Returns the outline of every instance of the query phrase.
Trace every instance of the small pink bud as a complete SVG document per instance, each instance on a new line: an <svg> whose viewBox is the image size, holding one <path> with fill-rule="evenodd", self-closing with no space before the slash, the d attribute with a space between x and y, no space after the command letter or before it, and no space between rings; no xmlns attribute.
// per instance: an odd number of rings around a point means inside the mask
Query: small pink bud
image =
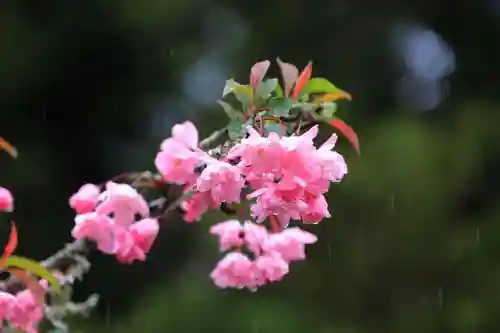
<svg viewBox="0 0 500 333"><path fill-rule="evenodd" d="M3 211L10 212L13 210L14 206L14 200L12 195L10 191L5 188L1 187L0 188L0 211Z"/></svg>

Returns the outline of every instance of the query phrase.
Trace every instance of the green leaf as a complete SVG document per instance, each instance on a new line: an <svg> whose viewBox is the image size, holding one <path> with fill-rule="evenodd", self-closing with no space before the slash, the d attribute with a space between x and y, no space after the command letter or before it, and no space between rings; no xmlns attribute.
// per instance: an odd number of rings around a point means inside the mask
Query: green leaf
<svg viewBox="0 0 500 333"><path fill-rule="evenodd" d="M244 135L245 130L244 125L244 121L241 119L234 119L229 123L227 127L229 139L234 140L240 138Z"/></svg>
<svg viewBox="0 0 500 333"><path fill-rule="evenodd" d="M23 269L48 281L57 291L61 291L61 286L59 282L52 274L47 268L42 265L37 261L22 257L12 255L8 257L5 263L5 266L9 266Z"/></svg>
<svg viewBox="0 0 500 333"><path fill-rule="evenodd" d="M267 114L274 116L280 117L281 116L289 116L290 112L291 107L292 108L293 104L292 100L288 99L289 98L279 97L281 98L276 98L271 100L268 104L267 106L273 110L267 112Z"/></svg>
<svg viewBox="0 0 500 333"><path fill-rule="evenodd" d="M258 98L263 99L268 99L271 95L271 94L276 88L278 83L278 79L274 78L273 79L269 79L265 80L262 84L260 84L256 91L256 94Z"/></svg>
<svg viewBox="0 0 500 333"><path fill-rule="evenodd" d="M226 81L226 84L223 91L223 97L231 93L233 93L242 105L243 109L247 109L250 102L253 98L253 90L251 87L244 85L238 83L232 79Z"/></svg>
<svg viewBox="0 0 500 333"><path fill-rule="evenodd" d="M228 103L221 100L219 100L216 102L220 105L221 105L225 112L231 120L238 119L242 117L242 113L235 109Z"/></svg>
<svg viewBox="0 0 500 333"><path fill-rule="evenodd" d="M283 97L284 95L283 89L282 88L280 84L278 83L276 86L276 88L274 92L275 92L275 96L278 97Z"/></svg>
<svg viewBox="0 0 500 333"><path fill-rule="evenodd" d="M264 125L264 129L265 129L267 133L272 133L272 132L276 133L280 136L282 136L286 133L283 133L284 129L279 123L269 123Z"/></svg>
<svg viewBox="0 0 500 333"><path fill-rule="evenodd" d="M231 93L236 89L242 88L246 86L240 84L233 79L228 79L230 80L226 80L226 83L224 88L223 91L222 97L223 97Z"/></svg>
<svg viewBox="0 0 500 333"><path fill-rule="evenodd" d="M325 102L321 104L322 109L321 113L325 118L330 119L332 118L337 110L337 104L332 102Z"/></svg>
<svg viewBox="0 0 500 333"><path fill-rule="evenodd" d="M301 95L306 94L330 93L343 92L342 90L338 88L329 81L327 79L318 77L319 78L313 78L307 82L301 90Z"/></svg>

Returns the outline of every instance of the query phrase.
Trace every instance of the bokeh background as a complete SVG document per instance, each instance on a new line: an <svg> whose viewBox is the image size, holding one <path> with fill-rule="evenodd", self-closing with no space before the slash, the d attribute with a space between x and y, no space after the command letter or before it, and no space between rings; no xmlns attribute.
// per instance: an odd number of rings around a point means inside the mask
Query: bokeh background
<svg viewBox="0 0 500 333"><path fill-rule="evenodd" d="M0 134L16 145L21 155L15 162L2 153L0 183L15 192L20 239L19 254L43 259L69 241L74 216L67 203L69 196L85 182L100 182L124 171L154 170L154 154L174 123L190 118L205 135L225 123L224 112L215 104L228 77L247 83L249 69L254 62L279 57L302 68L310 59L314 61L314 75L326 77L355 97L352 103L342 103L339 113L360 135L362 155L358 157L344 139L338 145L348 162L350 175L328 193L333 218L308 229L320 235L320 241L308 249L309 260L295 264L290 275L283 281L255 292L216 289L207 276L218 258L217 246L207 230L217 216L208 217L196 225L187 225L177 216L166 222L147 262L128 266L118 264L114 258L94 254L92 272L77 287L77 299L96 291L102 298L99 307L89 319L76 320L74 332L91 333L235 332L242 333L445 333L500 332L500 109L500 0L485 1L407 0L254 1L194 0L49 1L5 0L0 3ZM0 225L1 238L7 240L8 223ZM275 65L270 74L279 74Z"/></svg>

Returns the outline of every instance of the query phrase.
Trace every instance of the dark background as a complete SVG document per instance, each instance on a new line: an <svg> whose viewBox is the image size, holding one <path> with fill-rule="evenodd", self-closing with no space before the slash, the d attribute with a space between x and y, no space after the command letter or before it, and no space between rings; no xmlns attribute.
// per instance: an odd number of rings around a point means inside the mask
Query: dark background
<svg viewBox="0 0 500 333"><path fill-rule="evenodd" d="M321 333L395 332L399 333L500 332L500 176L500 94L500 1L392 1L330 0L248 1L196 0L48 1L6 0L0 4L0 91L1 135L16 145L21 153L17 162L2 153L0 183L14 192L20 236L18 254L43 259L69 241L74 215L68 206L68 197L86 182L101 182L123 171L154 170L154 154L174 123L189 119L197 124L204 135L225 124L225 117L214 101L219 98L226 78L247 82L249 69L254 62L279 57L302 68L309 60L314 60L314 75L326 77L354 96L353 102L341 104L339 114L358 131L361 142L361 158L342 139L338 149L346 156L350 174L328 194L333 218L311 228L321 240L308 248L309 260L295 265L284 281L256 291L219 291L207 276L218 258L217 247L207 230L218 216L207 217L199 225L187 225L177 217L166 222L147 262L121 266L114 258L94 254L92 272L77 288L78 299L97 291L103 299L90 319L77 320L78 332L154 333L158 332ZM8 223L0 227L1 238L7 239Z"/></svg>

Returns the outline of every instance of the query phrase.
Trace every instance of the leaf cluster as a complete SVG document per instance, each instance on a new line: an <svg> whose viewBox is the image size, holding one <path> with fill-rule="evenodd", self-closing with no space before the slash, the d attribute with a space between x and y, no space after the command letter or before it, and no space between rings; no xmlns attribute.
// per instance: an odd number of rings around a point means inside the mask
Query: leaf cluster
<svg viewBox="0 0 500 333"><path fill-rule="evenodd" d="M351 100L351 95L337 87L327 79L322 77L312 77L312 61L300 72L294 65L281 61L278 57L277 62L281 71L281 82L276 78L265 78L270 66L270 60L258 62L251 67L249 84L241 84L232 79L227 80L221 98L218 102L230 120L226 127L230 140L242 139L246 134L246 126L253 126L263 135L273 132L283 135L299 134L313 124L324 123L338 130L348 139L355 149L359 152L359 140L353 129L336 116L339 100Z"/></svg>

